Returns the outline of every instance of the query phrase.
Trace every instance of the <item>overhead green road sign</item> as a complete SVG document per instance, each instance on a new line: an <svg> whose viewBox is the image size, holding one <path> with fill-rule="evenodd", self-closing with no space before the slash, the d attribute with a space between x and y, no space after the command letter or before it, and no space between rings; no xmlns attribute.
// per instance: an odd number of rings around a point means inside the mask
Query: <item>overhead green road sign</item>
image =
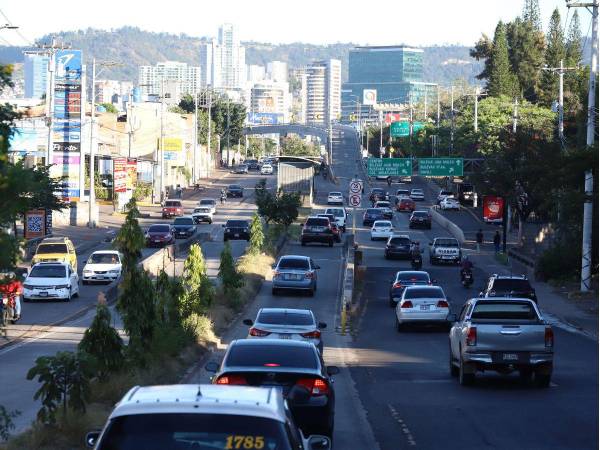
<svg viewBox="0 0 600 450"><path fill-rule="evenodd" d="M409 136L410 132L410 126L409 122L405 121L401 122L392 122L390 126L390 134L392 137L396 137Z"/></svg>
<svg viewBox="0 0 600 450"><path fill-rule="evenodd" d="M424 128L425 125L424 122L413 122L413 133L414 133Z"/></svg>
<svg viewBox="0 0 600 450"><path fill-rule="evenodd" d="M419 171L419 175L424 176L463 176L463 158L419 158L418 161Z"/></svg>
<svg viewBox="0 0 600 450"><path fill-rule="evenodd" d="M373 158L371 157L367 159L367 173L369 177L380 176L412 176L412 162L410 158Z"/></svg>

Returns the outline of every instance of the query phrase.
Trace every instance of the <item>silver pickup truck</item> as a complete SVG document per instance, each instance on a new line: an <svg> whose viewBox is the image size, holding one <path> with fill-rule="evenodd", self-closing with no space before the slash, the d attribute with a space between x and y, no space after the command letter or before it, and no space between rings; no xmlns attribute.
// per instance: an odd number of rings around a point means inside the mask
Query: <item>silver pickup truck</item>
<svg viewBox="0 0 600 450"><path fill-rule="evenodd" d="M466 301L458 318L452 313L447 319L454 322L449 334L450 346L449 364L451 376L458 376L461 385L471 385L475 380L476 371L493 370L503 374L519 371L521 378L527 382L534 373L536 384L540 387L549 387L553 366L554 340L553 330L543 319L535 303L528 299L504 298L483 299L477 298Z"/></svg>

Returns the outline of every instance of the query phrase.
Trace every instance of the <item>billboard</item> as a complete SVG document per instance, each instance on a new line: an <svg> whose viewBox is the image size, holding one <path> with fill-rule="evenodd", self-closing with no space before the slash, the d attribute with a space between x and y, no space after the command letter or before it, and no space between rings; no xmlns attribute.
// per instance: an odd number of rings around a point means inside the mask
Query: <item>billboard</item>
<svg viewBox="0 0 600 450"><path fill-rule="evenodd" d="M364 89L363 92L363 99L362 104L365 105L370 105L372 106L377 104L377 90L373 89Z"/></svg>
<svg viewBox="0 0 600 450"><path fill-rule="evenodd" d="M398 122L402 120L401 114L399 113L386 113L385 116L385 124L389 125L393 122Z"/></svg>
<svg viewBox="0 0 600 450"><path fill-rule="evenodd" d="M163 138L163 144L164 160L172 161L176 161L182 158L183 142L181 138Z"/></svg>
<svg viewBox="0 0 600 450"><path fill-rule="evenodd" d="M119 193L126 192L127 188L128 169L127 158L119 157L121 158L113 158L113 186L114 192Z"/></svg>
<svg viewBox="0 0 600 450"><path fill-rule="evenodd" d="M503 219L504 211L504 199L503 197L487 195L483 197L483 218L484 222L489 223L502 223Z"/></svg>
<svg viewBox="0 0 600 450"><path fill-rule="evenodd" d="M9 139L10 152L19 154L21 156L32 156L43 157L46 155L48 132L46 125L41 121L34 120L30 122L22 121L15 122L15 127L12 134Z"/></svg>
<svg viewBox="0 0 600 450"><path fill-rule="evenodd" d="M272 125L279 124L284 122L283 118L283 114L276 113L254 112L249 112L247 115L247 120L249 124L266 125Z"/></svg>

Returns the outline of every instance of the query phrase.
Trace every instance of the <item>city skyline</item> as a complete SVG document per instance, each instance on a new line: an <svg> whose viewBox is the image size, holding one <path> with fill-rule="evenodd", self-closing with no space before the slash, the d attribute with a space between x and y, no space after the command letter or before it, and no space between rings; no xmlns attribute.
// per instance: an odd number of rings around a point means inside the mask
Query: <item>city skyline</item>
<svg viewBox="0 0 600 450"><path fill-rule="evenodd" d="M211 4L188 7L184 1L174 0L169 9L161 9L160 15L146 12L158 10L149 6L156 1L145 2L142 10L140 1L124 2L105 0L103 8L96 8L93 15L80 16L75 23L71 17L62 13L69 4L63 0L48 3L34 0L35 15L31 15L31 9L12 4L2 5L2 11L12 24L19 25L19 30L3 30L0 41L4 45L27 45L47 34L90 28L107 30L129 25L154 32L181 33L195 37L211 36L220 23L232 23L238 28L241 41L280 43L302 42L314 44L331 44L339 42L350 42L360 45L406 44L419 46L452 44L473 45L482 33L493 35L497 20L509 21L522 13L523 0L488 1L483 11L479 0L459 0L455 2L433 1L431 9L410 8L410 4L388 7L394 14L382 14L384 8L356 10L346 4L340 10L341 2L320 2L309 0L299 9L283 9L280 4L270 0L250 4L234 0L229 5ZM559 7L563 21L568 13L564 2L556 0L548 1L540 0L542 26L546 27L553 9ZM590 14L579 11L582 33L586 36L589 28ZM281 10L281 18L273 21L273 13ZM292 27L286 17L293 17ZM337 15L339 23L330 20ZM406 11L411 17L402 18ZM181 14L187 6L188 12ZM271 14L264 14L267 9Z"/></svg>

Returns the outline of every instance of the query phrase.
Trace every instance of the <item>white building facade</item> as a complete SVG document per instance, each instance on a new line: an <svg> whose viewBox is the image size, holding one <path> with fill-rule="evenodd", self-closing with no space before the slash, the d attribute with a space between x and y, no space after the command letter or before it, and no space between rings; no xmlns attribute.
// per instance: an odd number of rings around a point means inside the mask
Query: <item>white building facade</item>
<svg viewBox="0 0 600 450"><path fill-rule="evenodd" d="M149 95L160 95L162 89L164 93L165 84L168 83L171 85L175 84L178 95L193 94L201 89L202 84L201 67L189 66L185 63L170 61L159 63L155 66L140 66L139 71L139 83L142 94Z"/></svg>
<svg viewBox="0 0 600 450"><path fill-rule="evenodd" d="M306 69L306 122L311 123L325 125L334 120L338 120L341 113L341 61L332 59L324 61L316 61Z"/></svg>

